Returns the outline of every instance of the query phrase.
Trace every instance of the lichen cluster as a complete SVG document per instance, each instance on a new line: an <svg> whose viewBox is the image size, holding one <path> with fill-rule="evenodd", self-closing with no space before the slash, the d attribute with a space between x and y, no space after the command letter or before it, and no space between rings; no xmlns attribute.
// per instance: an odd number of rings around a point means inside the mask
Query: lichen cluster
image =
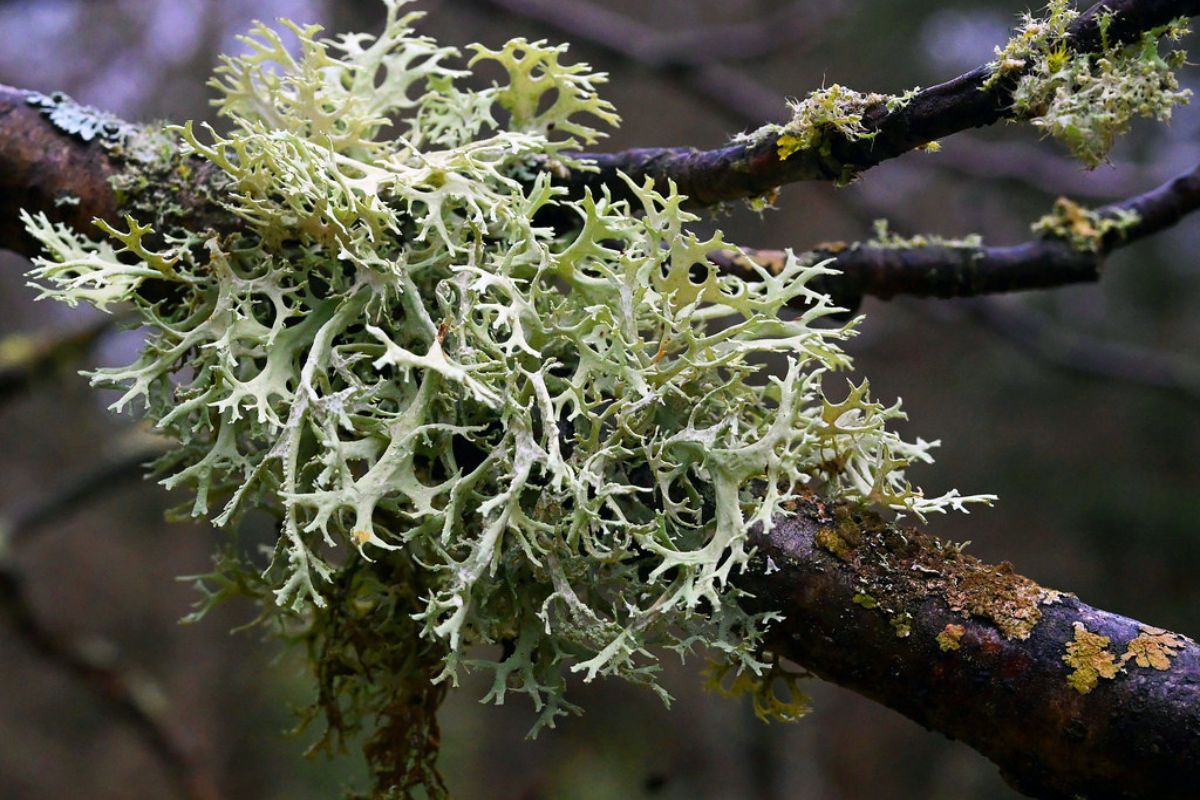
<svg viewBox="0 0 1200 800"><path fill-rule="evenodd" d="M1111 238L1123 236L1130 228L1141 222L1141 216L1132 210L1120 209L1110 214L1103 214L1083 206L1065 197L1060 197L1056 201L1051 212L1038 220L1030 227L1037 235L1057 237L1066 240L1074 249L1084 252L1100 252Z"/></svg>
<svg viewBox="0 0 1200 800"><path fill-rule="evenodd" d="M374 720L367 751L382 789L438 784L431 766L439 698L465 669L491 672L490 702L524 692L539 710L535 730L573 708L564 698L567 674L620 677L655 689L660 654L707 649L738 692L752 688L764 713L794 717L802 700L780 701L766 690L779 674L761 648L768 616L743 612L733 578L747 562L746 531L788 513L781 501L799 485L856 503L921 515L986 498L928 497L905 480L905 467L929 460L930 442L907 443L886 427L901 411L870 399L865 382L838 399L821 389L827 374L851 365L837 343L853 334L853 324L828 325L831 302L806 284L829 270L788 257L778 270L755 269L754 281L717 273L705 255L726 245L720 234L698 237L674 187L629 182L630 202L604 194L568 197L552 180L556 171L589 169L571 148L594 143L618 117L595 92L605 76L563 62L566 47L516 39L496 49L473 45L471 60L412 31L401 0L388 0L384 33L318 39L319 28L285 23L295 42L262 25L244 39L249 54L225 59L213 84L228 133L188 125L172 130L184 152L219 169L228 192L219 199L238 224L219 232L164 215L156 228L132 216L94 241L35 214L24 221L47 250L30 276L46 297L98 306L132 305L150 335L134 364L96 371L93 382L122 390L114 409L136 409L179 446L158 465L166 485L194 493L188 512L232 528L248 509L268 509L281 519L273 556L263 565L232 544L201 583L205 608L231 595L260 599L264 621L309 647L330 746ZM506 76L488 88L467 88L475 64ZM577 219L572 230L555 230L541 221L548 210Z"/></svg>
<svg viewBox="0 0 1200 800"><path fill-rule="evenodd" d="M1138 635L1129 641L1123 654L1118 658L1109 648L1112 642L1111 638L1088 630L1084 622L1073 622L1074 633L1072 641L1067 642L1062 660L1071 669L1066 682L1080 694L1088 694L1096 688L1101 680L1114 680L1132 664L1140 668L1164 671L1171 669L1171 661L1190 640L1165 630L1148 626L1140 626Z"/></svg>
<svg viewBox="0 0 1200 800"><path fill-rule="evenodd" d="M1117 139L1136 117L1169 121L1175 107L1190 100L1191 90L1181 89L1173 71L1186 63L1186 52L1177 48L1161 53L1161 41L1177 41L1188 32L1186 18L1142 33L1134 42L1122 43L1108 37L1114 15L1107 13L1098 19L1102 42L1098 52L1075 52L1068 46L1067 31L1079 14L1068 5L1068 0L1050 0L1045 18L1026 15L1021 27L1005 46L997 47L992 76L984 86L989 89L1007 76L1020 75L1012 94L1012 114L1062 142L1084 163L1093 167L1103 162Z"/></svg>

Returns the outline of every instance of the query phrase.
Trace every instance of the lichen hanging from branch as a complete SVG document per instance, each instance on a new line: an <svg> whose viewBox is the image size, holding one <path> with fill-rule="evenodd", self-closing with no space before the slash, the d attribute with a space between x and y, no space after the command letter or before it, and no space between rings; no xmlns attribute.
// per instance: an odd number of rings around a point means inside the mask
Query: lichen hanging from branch
<svg viewBox="0 0 1200 800"><path fill-rule="evenodd" d="M93 382L123 391L114 409L135 408L179 444L158 466L168 487L188 487L196 496L185 512L231 526L250 508L268 508L282 519L274 557L265 567L224 551L213 574L201 580L207 605L239 593L260 599L266 619L309 643L332 741L376 716L381 726L368 751L387 786L437 782L427 757L437 739L431 709L464 669L492 671L491 702L525 692L540 712L534 730L573 708L563 697L567 674L621 677L667 695L655 678L661 652L705 650L748 680L773 681L778 672L762 651L762 633L775 614L745 612L730 577L747 563L746 532L787 513L781 502L793 486L919 516L991 499L950 493L930 498L907 482L905 468L930 459L931 442L905 442L887 427L902 412L871 399L865 382L838 396L824 393L824 377L851 364L839 346L857 324L818 326L836 307L806 284L829 269L789 257L779 270L756 269L752 280L719 274L706 255L727 245L720 234L699 237L677 191L626 180L629 200L603 193L569 197L551 182L554 171L590 169L572 150L595 142L618 117L596 91L605 76L564 62L566 47L514 40L496 50L474 45L471 60L412 31L401 0L390 0L384 33L319 40L319 28L285 23L299 50L265 25L245 39L250 54L224 60L213 85L233 129L225 135L189 124L171 130L181 148L222 172L220 203L243 225L220 232L150 208L155 226L131 216L93 241L40 215L25 215L26 226L47 250L30 276L45 295L62 301L133 305L151 336L134 364L96 371ZM507 79L482 90L463 88L473 66L496 65ZM578 217L578 229L565 234L538 223L545 208ZM767 355L787 365L777 374L762 366ZM498 660L478 647L502 644ZM793 717L802 697L781 709Z"/></svg>

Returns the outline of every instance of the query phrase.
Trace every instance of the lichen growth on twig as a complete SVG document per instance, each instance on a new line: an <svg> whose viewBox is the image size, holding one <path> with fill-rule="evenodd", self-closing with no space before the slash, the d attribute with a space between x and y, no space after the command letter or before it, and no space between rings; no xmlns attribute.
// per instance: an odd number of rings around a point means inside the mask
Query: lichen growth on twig
<svg viewBox="0 0 1200 800"><path fill-rule="evenodd" d="M1066 32L1079 14L1064 0L1051 0L1043 19L1026 14L1023 24L1006 46L996 48L996 60L991 64L993 72L983 88L989 89L1010 76L1019 76L1012 94L1012 117L1025 121L1064 143L1076 157L1092 168L1103 162L1118 137L1126 132L1134 118L1151 118L1169 122L1174 108L1189 101L1192 92L1181 88L1173 71L1186 63L1186 53L1178 48L1161 53L1161 41L1177 41L1188 32L1186 18L1145 32L1129 44L1108 37L1113 17L1110 13L1099 18L1101 45L1099 52L1081 53L1070 49Z"/></svg>
<svg viewBox="0 0 1200 800"><path fill-rule="evenodd" d="M1142 220L1135 211L1122 209L1113 214L1103 215L1063 196L1056 200L1051 213L1043 216L1031 226L1033 232L1042 236L1052 236L1066 240L1074 249L1085 252L1100 252L1111 238L1122 236Z"/></svg>
<svg viewBox="0 0 1200 800"><path fill-rule="evenodd" d="M1072 670L1067 679L1068 684L1081 694L1089 694L1098 684L1100 679L1114 679L1122 666L1108 648L1112 640L1108 637L1089 631L1082 622L1074 622L1074 639L1067 643L1063 660Z"/></svg>

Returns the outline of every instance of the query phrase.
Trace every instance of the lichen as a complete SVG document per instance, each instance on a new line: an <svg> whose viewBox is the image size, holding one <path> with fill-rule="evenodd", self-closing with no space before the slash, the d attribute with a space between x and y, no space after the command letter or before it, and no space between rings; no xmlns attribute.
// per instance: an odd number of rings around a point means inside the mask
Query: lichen
<svg viewBox="0 0 1200 800"><path fill-rule="evenodd" d="M776 658L761 676L735 670L728 662L711 662L707 671L707 688L726 698L737 699L750 695L755 716L763 722L794 722L811 712L811 699L800 687L799 682L809 676L806 672L790 670Z"/></svg>
<svg viewBox="0 0 1200 800"><path fill-rule="evenodd" d="M58 129L85 142L95 142L105 149L112 150L122 148L136 132L136 127L125 122L116 116L77 102L62 91L47 95L29 90L25 95L27 103L37 108Z"/></svg>
<svg viewBox="0 0 1200 800"><path fill-rule="evenodd" d="M121 391L114 409L137 409L178 446L157 465L165 485L193 493L184 513L233 528L250 508L274 512L281 522L270 563L259 564L234 545L219 554L212 574L201 577L201 612L231 596L250 596L262 604L262 621L308 647L319 691L312 718L325 718L327 747L362 730L381 791L432 785L437 703L466 670L490 673L489 703L526 693L538 711L535 731L576 708L564 698L568 675L619 677L667 696L656 678L662 653L708 649L738 681L766 691L779 675L762 650L772 614L748 614L730 578L748 563L747 531L772 525L790 491L807 486L846 502L839 530L865 505L920 516L991 498L923 494L905 475L937 443L904 441L888 427L903 412L872 399L865 381L838 396L822 388L827 374L852 366L839 345L858 324L820 325L836 308L808 282L831 271L788 254L776 271L755 268L752 280L717 274L706 255L726 245L721 234L699 236L676 188L626 180L627 201L605 192L569 198L552 181L556 170L592 168L573 152L598 140L617 115L595 92L605 76L563 61L566 47L516 39L497 49L474 46L472 59L413 32L401 0L388 0L384 33L318 39L319 28L284 23L295 42L262 25L246 38L247 55L224 58L214 85L229 132L189 124L170 130L155 169L185 179L194 165L216 173L217 199L237 223L217 231L171 211L171 197L146 209L146 169L126 189L144 199L120 225L101 224L96 241L36 214L23 218L45 249L30 277L47 298L99 306L131 305L150 335L134 364L94 372L94 383ZM540 221L547 208L577 218L576 230L552 230ZM482 86L472 73L476 63L498 67L502 82Z"/></svg>
<svg viewBox="0 0 1200 800"><path fill-rule="evenodd" d="M1101 679L1114 679L1121 670L1122 665L1108 648L1111 642L1110 638L1087 630L1083 622L1076 621L1074 625L1074 639L1067 643L1063 660L1072 670L1066 682L1080 694L1088 694L1096 687Z"/></svg>
<svg viewBox="0 0 1200 800"><path fill-rule="evenodd" d="M852 602L884 613L900 633L911 628L911 617L917 605L928 598L937 598L946 608L965 617L989 621L1005 638L1023 640L1029 637L1042 618L1042 607L1061 601L1062 593L1046 588L1015 572L1010 563L988 565L965 553L960 545L941 542L915 529L899 527L870 512L842 503L830 504L807 499L797 501L807 504L804 511L821 525L814 533L814 543L848 565L858 579L857 591Z"/></svg>
<svg viewBox="0 0 1200 800"><path fill-rule="evenodd" d="M936 637L936 640L942 652L947 652L959 650L961 646L961 640L965 633L965 626L958 624L948 623Z"/></svg>
<svg viewBox="0 0 1200 800"><path fill-rule="evenodd" d="M879 249L908 250L930 247L942 247L956 249L976 249L983 245L982 237L977 234L971 234L964 237L946 237L938 235L918 235L905 237L892 231L887 219L877 219L874 223L874 236L865 242L865 246Z"/></svg>
<svg viewBox="0 0 1200 800"><path fill-rule="evenodd" d="M1127 231L1141 221L1140 215L1131 210L1119 209L1114 213L1102 215L1065 197L1060 197L1056 201L1052 211L1041 218L1031 226L1033 232L1039 235L1056 237L1066 240L1074 249L1086 252L1099 252L1110 238L1124 236Z"/></svg>
<svg viewBox="0 0 1200 800"><path fill-rule="evenodd" d="M1186 52L1175 48L1162 55L1159 47L1162 40L1177 41L1188 32L1185 18L1146 32L1131 43L1121 43L1108 37L1113 15L1100 16L1101 46L1097 52L1081 53L1070 49L1066 32L1079 13L1070 8L1066 0L1051 0L1045 17L1038 20L1027 14L1022 26L1004 47L998 47L985 90L1012 76L1020 75L1012 92L1012 118L1027 121L1045 133L1064 142L1076 157L1092 168L1103 162L1116 139L1128 130L1131 121L1138 117L1169 121L1174 108L1189 101L1191 90L1181 89L1173 71L1186 63Z"/></svg>
<svg viewBox="0 0 1200 800"><path fill-rule="evenodd" d="M1130 641L1122 658L1122 665L1132 660L1139 667L1165 671L1170 668L1171 661L1188 642L1185 638L1161 629L1142 625L1139 635Z"/></svg>

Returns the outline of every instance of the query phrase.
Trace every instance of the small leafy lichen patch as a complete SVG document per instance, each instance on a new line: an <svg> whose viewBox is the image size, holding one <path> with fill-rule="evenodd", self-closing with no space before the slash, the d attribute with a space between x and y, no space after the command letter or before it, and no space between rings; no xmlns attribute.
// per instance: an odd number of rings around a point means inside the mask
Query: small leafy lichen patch
<svg viewBox="0 0 1200 800"><path fill-rule="evenodd" d="M95 141L107 149L120 148L135 132L137 128L115 116L78 102L62 92L55 92L49 95L31 91L26 93L26 102L40 110L56 128L85 142Z"/></svg>
<svg viewBox="0 0 1200 800"><path fill-rule="evenodd" d="M1134 210L1119 209L1114 213L1103 215L1065 197L1060 197L1056 201L1050 214L1045 215L1031 226L1033 232L1042 236L1050 236L1067 240L1075 250L1087 252L1099 252L1110 237L1124 235L1126 231L1140 222L1141 218Z"/></svg>
<svg viewBox="0 0 1200 800"><path fill-rule="evenodd" d="M960 642L965 633L965 627L959 624L949 623L943 629L937 636L936 639L940 648L944 652L955 651L961 648Z"/></svg>
<svg viewBox="0 0 1200 800"><path fill-rule="evenodd" d="M993 622L1007 638L1026 640L1042 616L1040 606L1056 601L1059 593L1044 588L1027 578L1016 573L1011 564L1004 562L998 565L981 565L977 568L962 572L946 586L946 600L951 609L973 616L985 618Z"/></svg>
<svg viewBox="0 0 1200 800"><path fill-rule="evenodd" d="M1111 642L1109 637L1088 631L1084 623L1076 621L1074 625L1074 639L1067 643L1063 660L1072 670L1067 679L1068 684L1081 694L1088 694L1096 687L1101 679L1114 679L1121 669L1122 664L1108 648Z"/></svg>
<svg viewBox="0 0 1200 800"><path fill-rule="evenodd" d="M1185 638L1165 630L1142 625L1139 636L1130 641L1122 658L1122 665L1132 660L1139 667L1164 671L1170 668L1171 660L1187 642Z"/></svg>

